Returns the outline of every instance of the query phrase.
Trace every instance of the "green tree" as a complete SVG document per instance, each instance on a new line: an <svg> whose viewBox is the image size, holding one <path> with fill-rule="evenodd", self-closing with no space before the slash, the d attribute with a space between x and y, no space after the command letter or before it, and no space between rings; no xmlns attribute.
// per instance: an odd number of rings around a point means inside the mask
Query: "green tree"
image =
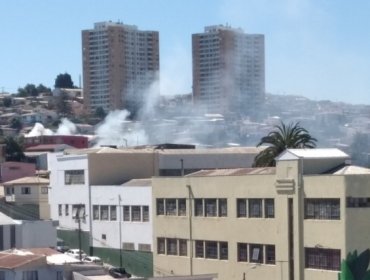
<svg viewBox="0 0 370 280"><path fill-rule="evenodd" d="M51 89L47 87L42 84L39 84L36 88L36 89L38 93L38 94L43 93L51 93Z"/></svg>
<svg viewBox="0 0 370 280"><path fill-rule="evenodd" d="M6 137L2 138L1 142L5 144L5 157L6 161L23 161L25 160L25 156L23 152L23 144L22 139L18 139L11 137Z"/></svg>
<svg viewBox="0 0 370 280"><path fill-rule="evenodd" d="M257 145L257 147L264 145L268 146L256 156L254 162L253 167L260 167L275 166L276 164L275 159L280 153L289 148L315 148L316 146L317 139L312 137L307 130L299 125L299 123L292 123L288 125L282 123L278 126L274 126L275 130L271 132L266 136L262 137L260 141Z"/></svg>
<svg viewBox="0 0 370 280"><path fill-rule="evenodd" d="M18 95L22 97L32 96L34 97L38 96L38 92L36 86L33 84L28 84L23 88L18 88Z"/></svg>
<svg viewBox="0 0 370 280"><path fill-rule="evenodd" d="M10 107L12 104L12 98L10 97L4 97L3 100L3 106L6 107Z"/></svg>
<svg viewBox="0 0 370 280"><path fill-rule="evenodd" d="M10 122L10 127L17 130L18 131L20 131L21 130L23 126L21 120L18 118L12 118Z"/></svg>
<svg viewBox="0 0 370 280"><path fill-rule="evenodd" d="M62 74L60 74L56 77L55 82L54 88L74 88L74 85L70 74L66 73Z"/></svg>
<svg viewBox="0 0 370 280"><path fill-rule="evenodd" d="M62 91L61 91L59 95L56 99L56 109L59 115L65 117L67 117L71 114L72 110L69 98L68 99L68 94Z"/></svg>
<svg viewBox="0 0 370 280"><path fill-rule="evenodd" d="M370 250L367 249L358 255L356 249L352 254L351 252L347 255L346 259L341 262L341 270L338 276L338 280L370 280L370 270L367 270L369 266L370 258Z"/></svg>

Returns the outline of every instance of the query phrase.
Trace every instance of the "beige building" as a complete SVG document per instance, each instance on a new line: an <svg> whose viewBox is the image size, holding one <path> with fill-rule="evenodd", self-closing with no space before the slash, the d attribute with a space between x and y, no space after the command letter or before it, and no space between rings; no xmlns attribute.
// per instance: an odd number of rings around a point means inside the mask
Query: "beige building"
<svg viewBox="0 0 370 280"><path fill-rule="evenodd" d="M38 213L28 213L32 218L41 219L50 219L50 207L48 199L49 185L49 179L42 178L37 176L32 176L30 177L25 177L6 182L4 185L5 201L17 205L34 205L38 206Z"/></svg>
<svg viewBox="0 0 370 280"><path fill-rule="evenodd" d="M193 92L194 102L204 108L207 112L224 114L231 113L246 114L251 117L256 117L261 109L265 94L265 72L264 35L260 34L246 34L239 28L233 28L229 26L217 25L205 27L204 32L192 35L193 79Z"/></svg>
<svg viewBox="0 0 370 280"><path fill-rule="evenodd" d="M286 151L278 157L276 168L251 168L201 171L182 177L157 177L152 180L153 191L154 263L155 272L165 269L175 275L185 275L209 273L217 273L220 280L224 279L333 280L337 278L341 260L354 250L362 251L370 246L370 169L347 165L348 155L336 149L292 150Z"/></svg>
<svg viewBox="0 0 370 280"><path fill-rule="evenodd" d="M146 97L149 93L149 89L153 90L150 94L159 94L159 89L152 88L153 82L158 80L159 62L159 33L155 31L142 31L133 25L127 25L119 22L115 23L110 21L96 23L92 29L82 31L83 78L83 89L85 110L89 113L95 113L96 109L100 107L106 112L117 109L129 109L130 113L134 113L142 107Z"/></svg>

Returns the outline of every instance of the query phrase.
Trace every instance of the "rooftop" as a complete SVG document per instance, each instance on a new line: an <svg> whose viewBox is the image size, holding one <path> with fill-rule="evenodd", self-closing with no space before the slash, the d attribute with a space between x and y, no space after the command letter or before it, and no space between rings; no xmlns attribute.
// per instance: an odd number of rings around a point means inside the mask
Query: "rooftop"
<svg viewBox="0 0 370 280"><path fill-rule="evenodd" d="M23 184L33 184L38 185L36 184L41 184L46 185L44 184L49 184L49 180L47 179L36 176L31 176L33 177L25 177L17 179L4 183L4 186L10 185Z"/></svg>
<svg viewBox="0 0 370 280"><path fill-rule="evenodd" d="M260 168L247 168L225 169L203 170L187 175L187 177L196 177L215 176L232 176L253 175L271 175L275 174L276 167L262 167Z"/></svg>

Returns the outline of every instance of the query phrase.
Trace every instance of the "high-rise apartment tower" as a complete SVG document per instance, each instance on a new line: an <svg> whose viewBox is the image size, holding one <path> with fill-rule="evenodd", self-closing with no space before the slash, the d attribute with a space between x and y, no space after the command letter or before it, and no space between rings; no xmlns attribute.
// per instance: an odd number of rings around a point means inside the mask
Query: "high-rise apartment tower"
<svg viewBox="0 0 370 280"><path fill-rule="evenodd" d="M110 22L95 23L94 29L82 31L83 76L84 96L84 101L86 112L94 114L100 106L106 112L117 109L128 109L134 116L141 109L148 94L159 94L158 88L152 86L158 78L159 66L159 33L155 31L140 31L136 26ZM148 93L150 90L155 92Z"/></svg>
<svg viewBox="0 0 370 280"><path fill-rule="evenodd" d="M207 112L229 114L234 113L252 117L258 116L264 100L265 92L265 65L264 42L264 35L256 34L246 34L240 29L232 28L229 26L218 25L205 27L204 33L194 34L192 36L193 76L193 92L194 102L204 108Z"/></svg>

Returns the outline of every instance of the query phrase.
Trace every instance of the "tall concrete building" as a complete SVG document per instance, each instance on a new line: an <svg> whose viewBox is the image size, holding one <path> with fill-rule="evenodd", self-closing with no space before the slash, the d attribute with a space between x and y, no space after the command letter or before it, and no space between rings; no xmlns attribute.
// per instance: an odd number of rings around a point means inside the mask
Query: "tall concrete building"
<svg viewBox="0 0 370 280"><path fill-rule="evenodd" d="M193 92L194 102L203 108L208 112L229 114L234 113L255 117L261 109L265 94L265 66L264 43L264 35L256 34L246 34L240 29L232 28L229 26L218 25L205 27L204 33L194 34L192 36L193 76Z"/></svg>
<svg viewBox="0 0 370 280"><path fill-rule="evenodd" d="M131 113L136 114L142 107L148 94L159 94L159 90L153 86L158 77L159 67L159 33L155 31L140 31L136 26L110 22L100 22L94 24L94 29L86 30L82 30L83 77L85 111L88 113L95 113L97 108L101 107L106 112L117 109L128 109Z"/></svg>

